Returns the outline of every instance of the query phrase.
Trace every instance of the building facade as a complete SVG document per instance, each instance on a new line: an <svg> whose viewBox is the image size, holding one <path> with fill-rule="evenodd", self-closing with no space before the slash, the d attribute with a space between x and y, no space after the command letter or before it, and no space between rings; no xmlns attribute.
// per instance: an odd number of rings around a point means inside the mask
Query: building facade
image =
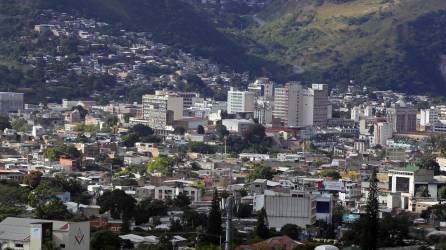
<svg viewBox="0 0 446 250"><path fill-rule="evenodd" d="M232 88L228 91L227 108L227 112L230 114L235 114L241 112L254 112L255 108L255 93L248 91L239 91Z"/></svg>
<svg viewBox="0 0 446 250"><path fill-rule="evenodd" d="M145 95L142 97L143 113L143 119L148 121L148 126L157 129L164 129L168 125L172 125L173 120L183 118L183 98L179 96L174 95L163 92L158 92L153 95Z"/></svg>
<svg viewBox="0 0 446 250"><path fill-rule="evenodd" d="M7 114L11 112L17 112L21 110L23 110L24 104L24 95L23 93L5 92L0 92L0 114L6 115Z"/></svg>

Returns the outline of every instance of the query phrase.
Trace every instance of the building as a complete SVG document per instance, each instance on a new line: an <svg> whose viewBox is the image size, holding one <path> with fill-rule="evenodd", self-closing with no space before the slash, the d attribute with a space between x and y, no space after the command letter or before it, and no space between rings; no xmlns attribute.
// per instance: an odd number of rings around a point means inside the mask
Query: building
<svg viewBox="0 0 446 250"><path fill-rule="evenodd" d="M76 222L58 221L9 217L0 222L0 236L1 248L3 249L7 248L25 250L40 250L45 248L43 246L52 242L57 248L71 250L90 250L90 226L89 222Z"/></svg>
<svg viewBox="0 0 446 250"><path fill-rule="evenodd" d="M356 106L351 109L351 120L356 121L354 122L358 122L360 121L361 113L361 108L358 106Z"/></svg>
<svg viewBox="0 0 446 250"><path fill-rule="evenodd" d="M15 113L19 111L23 110L24 104L24 95L23 93L5 92L0 92L0 114L5 115L6 115L11 112Z"/></svg>
<svg viewBox="0 0 446 250"><path fill-rule="evenodd" d="M283 126L288 127L300 127L311 126L313 123L313 102L314 98L311 91L307 89L303 88L301 84L297 82L289 82L283 87L275 89L274 100L274 109L273 114L274 118L280 119Z"/></svg>
<svg viewBox="0 0 446 250"><path fill-rule="evenodd" d="M231 88L228 92L227 110L228 114L235 114L239 112L254 112L255 108L255 93L248 91L238 91L231 87Z"/></svg>
<svg viewBox="0 0 446 250"><path fill-rule="evenodd" d="M255 196L255 202L254 207L256 211L258 211L265 207L270 228L275 228L278 232L285 224L295 224L302 228L306 228L307 225L313 225L316 221L316 202L311 194L307 193L298 193L300 194L273 196L275 195L259 195Z"/></svg>
<svg viewBox="0 0 446 250"><path fill-rule="evenodd" d="M313 119L313 124L316 126L326 126L327 124L327 120L331 118L331 110L328 95L328 85L326 84L312 84L312 90L314 98Z"/></svg>
<svg viewBox="0 0 446 250"><path fill-rule="evenodd" d="M389 121L392 123L394 132L399 133L410 133L416 131L416 126L417 120L416 115L417 111L415 107L407 104L400 100L396 103L392 105L392 107L387 109Z"/></svg>
<svg viewBox="0 0 446 250"><path fill-rule="evenodd" d="M149 126L155 129L164 129L168 125L172 125L173 121L182 118L183 114L183 98L179 96L171 94L162 91L158 91L153 95L145 95L142 97L143 113L143 119L147 121Z"/></svg>
<svg viewBox="0 0 446 250"><path fill-rule="evenodd" d="M377 145L386 145L388 139L391 139L393 135L393 129L391 124L387 122L378 122L374 124L374 144Z"/></svg>
<svg viewBox="0 0 446 250"><path fill-rule="evenodd" d="M436 109L435 110L432 106L430 109L421 109L420 114L420 126L429 126L437 122L438 120L438 115Z"/></svg>
<svg viewBox="0 0 446 250"><path fill-rule="evenodd" d="M263 97L268 100L270 100L273 98L274 88L274 82L269 79L270 78L266 78L262 77L264 78L259 78L255 80L256 81L248 86L248 90L255 93L259 97Z"/></svg>
<svg viewBox="0 0 446 250"><path fill-rule="evenodd" d="M237 133L242 134L255 124L255 122L251 120L243 119L225 119L223 120L222 121L222 125L224 125L228 131Z"/></svg>
<svg viewBox="0 0 446 250"><path fill-rule="evenodd" d="M179 92L178 95L179 96L183 98L183 107L185 112L190 108L193 106L194 100L194 99L199 98L199 94L194 92Z"/></svg>
<svg viewBox="0 0 446 250"><path fill-rule="evenodd" d="M261 124L265 125L267 124L271 124L273 120L273 107L272 102L262 98L260 98L256 100L254 115L254 118L257 119L258 123Z"/></svg>

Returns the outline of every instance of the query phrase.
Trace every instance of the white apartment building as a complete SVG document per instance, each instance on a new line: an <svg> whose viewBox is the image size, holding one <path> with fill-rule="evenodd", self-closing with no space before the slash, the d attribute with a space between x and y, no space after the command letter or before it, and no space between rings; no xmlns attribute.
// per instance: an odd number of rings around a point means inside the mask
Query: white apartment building
<svg viewBox="0 0 446 250"><path fill-rule="evenodd" d="M174 120L179 119L183 117L183 98L179 96L161 91L157 91L154 95L145 95L142 97L143 115L144 120L148 121L148 126L157 129L164 129L166 125L171 125Z"/></svg>
<svg viewBox="0 0 446 250"><path fill-rule="evenodd" d="M314 97L312 91L307 89L303 88L301 84L297 82L288 82L284 87L275 89L274 102L274 107L273 116L281 120L281 121L285 127L302 127L309 126L313 125L313 112L314 102L313 104Z"/></svg>
<svg viewBox="0 0 446 250"><path fill-rule="evenodd" d="M255 93L248 91L238 91L231 87L231 88L228 92L227 106L227 110L228 114L235 114L239 112L254 112L255 108Z"/></svg>
<svg viewBox="0 0 446 250"><path fill-rule="evenodd" d="M437 112L435 108L431 107L430 109L424 109L420 110L420 125L423 126L429 126L437 122L438 120L438 116Z"/></svg>

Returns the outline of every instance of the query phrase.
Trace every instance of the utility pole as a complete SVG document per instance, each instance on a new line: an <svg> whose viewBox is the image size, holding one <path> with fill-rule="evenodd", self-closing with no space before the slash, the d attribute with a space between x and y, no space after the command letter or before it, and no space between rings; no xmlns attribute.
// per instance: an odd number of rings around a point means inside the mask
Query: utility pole
<svg viewBox="0 0 446 250"><path fill-rule="evenodd" d="M225 250L232 250L232 221L233 203L233 196L229 196L227 200L227 206L226 210L227 214L226 229L226 233Z"/></svg>

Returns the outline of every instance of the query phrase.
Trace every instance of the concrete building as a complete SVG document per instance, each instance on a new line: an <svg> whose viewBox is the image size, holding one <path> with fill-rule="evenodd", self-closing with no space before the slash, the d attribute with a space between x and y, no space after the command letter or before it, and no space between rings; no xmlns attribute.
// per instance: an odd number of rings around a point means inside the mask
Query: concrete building
<svg viewBox="0 0 446 250"><path fill-rule="evenodd" d="M262 77L264 78L259 78L255 80L255 82L249 85L248 88L249 91L256 93L256 95L260 97L264 97L265 99L270 100L273 98L274 90L274 82L269 79L270 78L266 78Z"/></svg>
<svg viewBox="0 0 446 250"><path fill-rule="evenodd" d="M393 129L391 124L387 122L378 122L374 124L374 144L377 145L386 145L388 139L391 139L393 135Z"/></svg>
<svg viewBox="0 0 446 250"><path fill-rule="evenodd" d="M254 115L254 117L260 124L264 125L271 124L273 120L273 106L272 102L262 98L260 98L256 100Z"/></svg>
<svg viewBox="0 0 446 250"><path fill-rule="evenodd" d="M148 125L153 128L158 129L164 129L168 125L172 125L173 121L182 118L183 114L183 98L179 96L171 94L162 91L158 91L153 95L145 95L142 97L143 113L143 119L148 121Z"/></svg>
<svg viewBox="0 0 446 250"><path fill-rule="evenodd" d="M316 202L313 196L308 193L298 193L300 194L273 196L275 195L259 195L255 196L254 205L255 210L258 211L265 208L267 214L269 226L271 228L275 228L278 232L285 224L295 224L302 228L306 228L307 225L313 225L316 221Z"/></svg>
<svg viewBox="0 0 446 250"><path fill-rule="evenodd" d="M248 129L255 124L254 121L245 119L225 119L223 120L222 121L222 125L224 125L228 131L237 133L242 134Z"/></svg>
<svg viewBox="0 0 446 250"><path fill-rule="evenodd" d="M228 91L227 112L230 114L235 114L239 112L254 112L255 108L255 93L248 91L238 91L231 87L232 88Z"/></svg>
<svg viewBox="0 0 446 250"><path fill-rule="evenodd" d="M24 104L24 95L23 93L5 92L0 92L0 114L5 115L6 115L11 112L15 113L19 111L23 110Z"/></svg>
<svg viewBox="0 0 446 250"><path fill-rule="evenodd" d="M58 248L70 250L90 250L90 222L76 222L58 221L9 217L0 222L0 237L1 249L10 248L19 250L41 250L47 244L51 242Z"/></svg>
<svg viewBox="0 0 446 250"><path fill-rule="evenodd" d="M313 96L312 91L307 89L303 88L301 84L297 82L288 82L284 87L275 89L274 102L274 107L273 116L281 120L283 126L288 127L300 127L311 126L313 123Z"/></svg>
<svg viewBox="0 0 446 250"><path fill-rule="evenodd" d="M420 112L420 126L429 126L437 122L438 120L438 115L436 109L435 110L432 106L430 109L422 109Z"/></svg>
<svg viewBox="0 0 446 250"><path fill-rule="evenodd" d="M356 121L354 122L358 122L360 121L361 113L361 108L358 106L356 106L351 109L351 120Z"/></svg>
<svg viewBox="0 0 446 250"><path fill-rule="evenodd" d="M416 131L416 115L417 111L415 107L408 105L401 100L396 103L392 105L392 107L387 109L388 121L392 123L394 132L399 133L408 133Z"/></svg>
<svg viewBox="0 0 446 250"><path fill-rule="evenodd" d="M312 90L314 98L313 105L314 105L313 112L313 124L316 126L326 126L327 124L327 120L331 118L331 110L329 100L328 85L326 84L312 84Z"/></svg>
<svg viewBox="0 0 446 250"><path fill-rule="evenodd" d="M183 108L185 112L190 108L193 106L194 100L194 99L199 98L199 94L194 92L179 92L178 95L179 96L183 98Z"/></svg>

